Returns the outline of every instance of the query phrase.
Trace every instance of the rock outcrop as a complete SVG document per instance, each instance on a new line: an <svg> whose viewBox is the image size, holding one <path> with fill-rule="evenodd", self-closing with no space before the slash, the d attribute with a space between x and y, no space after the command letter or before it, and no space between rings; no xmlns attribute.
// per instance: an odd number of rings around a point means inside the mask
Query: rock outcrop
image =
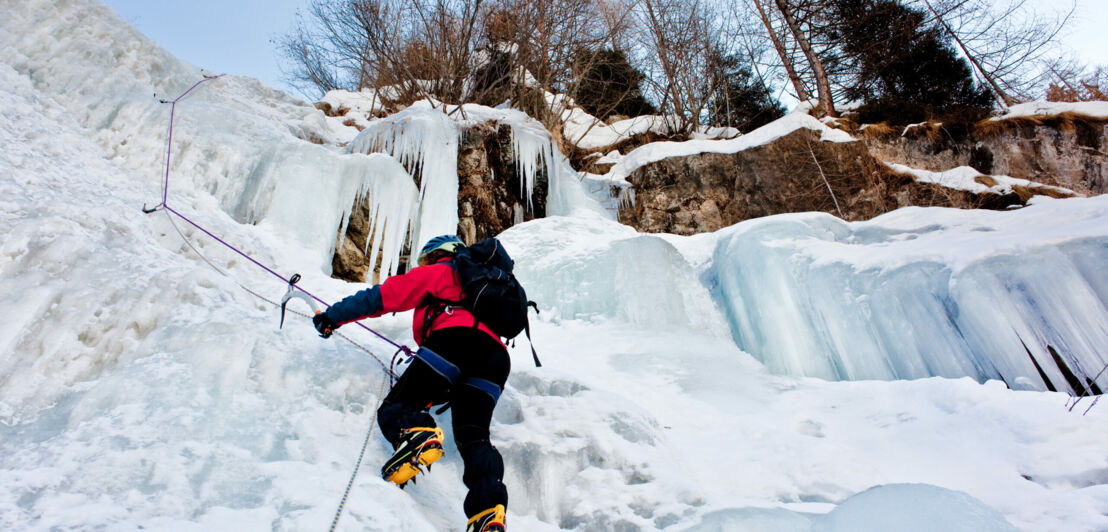
<svg viewBox="0 0 1108 532"><path fill-rule="evenodd" d="M665 232L685 235L713 231L751 218L791 212L824 211L850 221L864 220L905 206L1004 209L1025 204L1033 195L1070 196L1070 191L1028 184L1003 188L989 175L978 176L975 181L984 188L993 187L993 192L971 192L922 181L912 175L891 170L884 160L943 172L974 160L983 174L1001 175L997 168L1011 168L1018 159L1025 168L1038 168L1032 175L1054 184L1065 181L1045 179L1047 162L1079 158L1097 169L1100 153L1074 155L1067 151L1051 159L1022 154L1017 146L997 141L993 146L1001 155L989 159L984 147L962 151L945 144L934 131L887 141L891 135L866 135L867 141L821 142L819 132L811 129L798 129L763 145L733 153L705 153L669 158L639 167L627 177L633 188L633 199L620 207L619 220L645 232ZM923 153L943 145L936 153ZM986 159L993 161L991 166L980 162ZM1076 176L1091 174L1074 172Z"/></svg>
<svg viewBox="0 0 1108 532"><path fill-rule="evenodd" d="M496 235L512 226L528 220L545 216L549 180L547 175L541 175L536 179L532 197L529 201L524 195L522 178L519 174L509 126L487 122L463 131L459 146L458 158L459 196L458 205L460 237L468 244Z"/></svg>
<svg viewBox="0 0 1108 532"><path fill-rule="evenodd" d="M987 121L964 133L951 132L938 125L926 124L885 134L862 135L872 154L879 159L926 170L941 171L961 166L970 166L985 174L1004 175L1067 188L1083 193L1099 194L1108 192L1108 120L1072 114L1061 114L1041 117L1024 117Z"/></svg>
<svg viewBox="0 0 1108 532"><path fill-rule="evenodd" d="M709 153L669 158L639 167L627 178L634 188L634 201L624 204L619 211L620 221L646 232L665 232L685 235L716 230L743 220L780 213L806 211L825 211L838 214L847 219L861 219L896 208L897 202L887 189L890 172L876 161L861 142L822 142L818 131L800 128L767 144L734 153Z"/></svg>

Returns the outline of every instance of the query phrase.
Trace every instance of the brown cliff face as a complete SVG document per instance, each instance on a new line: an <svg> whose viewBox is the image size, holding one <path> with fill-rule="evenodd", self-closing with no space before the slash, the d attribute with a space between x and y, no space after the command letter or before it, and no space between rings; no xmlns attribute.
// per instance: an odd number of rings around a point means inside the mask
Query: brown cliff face
<svg viewBox="0 0 1108 532"><path fill-rule="evenodd" d="M873 155L883 160L926 170L941 171L961 166L970 166L985 174L1004 175L1067 188L1082 193L1100 194L1108 192L1108 121L1072 114L1063 114L1046 117L1025 117L983 122L967 133L959 134L930 124L886 135L864 135L865 141Z"/></svg>
<svg viewBox="0 0 1108 532"><path fill-rule="evenodd" d="M700 153L696 155L670 158L638 168L628 179L634 187L634 202L620 208L620 221L647 232L667 232L684 235L714 231L747 219L789 212L812 211L842 212L845 219L861 219L874 212L884 212L893 208L884 189L884 169L868 152L861 142L834 143L819 141L820 133L806 129L799 129L770 143L733 154Z"/></svg>
<svg viewBox="0 0 1108 532"><path fill-rule="evenodd" d="M915 180L913 176L892 171L881 159L942 171L962 165L959 158L983 157L973 152L962 153L952 149L928 155L919 151L943 144L941 135L921 134L911 139L888 141L869 134L866 141L840 143L819 141L820 132L800 129L764 145L733 154L706 153L670 158L643 166L628 176L634 190L634 201L620 207L619 220L644 232L665 232L685 235L713 231L748 219L789 212L824 211L850 221L864 220L905 206L1002 209L1023 205L1035 194L1068 197L1068 192L1031 185L1015 187L1007 194L965 192ZM989 187L997 184L989 176L980 176L978 182ZM1027 164L1046 165L1043 158L1026 157ZM1019 146L1007 146L1008 153L1019 153ZM904 152L915 154L905 161Z"/></svg>
<svg viewBox="0 0 1108 532"><path fill-rule="evenodd" d="M542 173L536 180L530 209L521 191L521 179L517 170L510 129L488 121L464 131L459 143L458 154L459 193L458 202L458 235L468 244L493 236L514 225L545 215L549 177ZM380 283L380 263L370 266L369 259L364 252L369 235L368 218L369 213L368 198L354 204L345 238L336 240L336 252L332 261L333 277L355 282ZM407 271L407 264L403 262L410 251L406 249L402 252L400 272Z"/></svg>
<svg viewBox="0 0 1108 532"><path fill-rule="evenodd" d="M536 218L545 217L549 179L544 173L536 179L530 208L522 190L522 180L517 170L515 156L509 127L488 122L466 130L460 138L458 160L459 188L458 210L459 216L459 235L465 243L470 244L496 235L514 225Z"/></svg>

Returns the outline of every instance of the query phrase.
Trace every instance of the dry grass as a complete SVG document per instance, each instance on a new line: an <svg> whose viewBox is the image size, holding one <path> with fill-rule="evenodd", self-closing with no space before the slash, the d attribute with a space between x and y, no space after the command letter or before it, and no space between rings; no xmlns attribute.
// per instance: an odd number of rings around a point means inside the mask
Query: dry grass
<svg viewBox="0 0 1108 532"><path fill-rule="evenodd" d="M358 131L362 131L366 128L360 125L353 119L348 119L343 121L343 125L350 127L355 127Z"/></svg>
<svg viewBox="0 0 1108 532"><path fill-rule="evenodd" d="M999 183L991 176L985 175L981 175L974 178L975 182L990 188L998 185Z"/></svg>
<svg viewBox="0 0 1108 532"><path fill-rule="evenodd" d="M1045 196L1058 199L1077 197L1076 193L1057 187L1034 184L1027 186L1016 185L1012 188L1019 197L1025 202L1033 196Z"/></svg>
<svg viewBox="0 0 1108 532"><path fill-rule="evenodd" d="M974 126L974 133L981 138L993 138L1010 134L1015 134L1022 130L1040 127L1046 127L1056 129L1065 133L1072 133L1080 126L1097 128L1108 125L1108 118L1093 117L1088 115L1071 112L1047 115L1022 116L996 120L990 119L979 122Z"/></svg>
<svg viewBox="0 0 1108 532"><path fill-rule="evenodd" d="M861 127L859 132L864 138L877 140L878 139L884 139L896 136L898 135L898 130L892 127L886 122L881 122L874 124L867 124Z"/></svg>
<svg viewBox="0 0 1108 532"><path fill-rule="evenodd" d="M943 129L941 123L931 122L923 122L925 123L913 125L906 127L902 135L903 137L913 139L925 138L933 144L939 143L943 137Z"/></svg>
<svg viewBox="0 0 1108 532"><path fill-rule="evenodd" d="M844 131L853 135L857 132L860 126L855 121L848 117L843 116L825 122L825 125L832 128Z"/></svg>

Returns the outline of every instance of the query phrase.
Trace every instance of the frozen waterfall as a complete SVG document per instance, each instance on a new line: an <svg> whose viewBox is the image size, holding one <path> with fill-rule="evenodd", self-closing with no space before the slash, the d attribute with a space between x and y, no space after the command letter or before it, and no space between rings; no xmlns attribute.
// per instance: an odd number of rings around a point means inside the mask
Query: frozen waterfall
<svg viewBox="0 0 1108 532"><path fill-rule="evenodd" d="M727 314L735 342L774 372L832 379L901 379L934 376L1001 379L1013 386L1083 393L1093 388L1086 378L1095 376L1108 362L1108 246L1108 200L1103 197L1062 202L1046 200L1017 212L965 211L945 209L902 209L867 222L848 223L824 214L787 215L743 223L720 232L708 280ZM1098 380L1101 389L1108 383L1108 373Z"/></svg>

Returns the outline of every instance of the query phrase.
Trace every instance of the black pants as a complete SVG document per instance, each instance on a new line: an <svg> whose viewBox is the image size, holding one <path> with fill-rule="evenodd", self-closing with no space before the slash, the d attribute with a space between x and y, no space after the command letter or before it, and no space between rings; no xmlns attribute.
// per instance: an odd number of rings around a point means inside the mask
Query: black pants
<svg viewBox="0 0 1108 532"><path fill-rule="evenodd" d="M403 430L415 427L433 427L438 426L428 411L431 405L449 401L453 412L453 429L456 443L464 463L463 482L469 490L464 503L465 514L471 517L498 504L507 505L507 490L503 483L504 467L502 456L491 444L489 430L495 403L490 395L472 386L458 384L454 386L421 360L415 358L387 396L378 411L378 423L383 434L394 447ZM462 372L462 378L475 377L486 379L503 388L510 371L510 359L506 350L486 333L471 327L452 327L432 332L423 345L457 366Z"/></svg>

